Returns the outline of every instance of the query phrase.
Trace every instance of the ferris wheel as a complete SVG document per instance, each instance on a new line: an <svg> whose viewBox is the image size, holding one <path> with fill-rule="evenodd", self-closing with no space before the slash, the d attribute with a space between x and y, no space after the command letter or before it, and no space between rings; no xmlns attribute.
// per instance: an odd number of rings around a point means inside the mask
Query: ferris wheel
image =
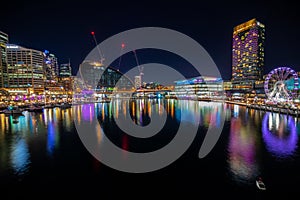
<svg viewBox="0 0 300 200"><path fill-rule="evenodd" d="M277 102L284 101L288 101L292 99L295 95L297 90L298 90L298 76L296 72L292 69L288 67L280 67L271 71L267 76L265 80L264 87L265 93L267 96L269 100Z"/></svg>

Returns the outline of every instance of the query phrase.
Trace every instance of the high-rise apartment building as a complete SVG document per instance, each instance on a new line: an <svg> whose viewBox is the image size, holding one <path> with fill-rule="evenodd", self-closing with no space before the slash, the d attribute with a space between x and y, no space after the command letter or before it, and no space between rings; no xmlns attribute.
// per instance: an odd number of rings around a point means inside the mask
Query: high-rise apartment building
<svg viewBox="0 0 300 200"><path fill-rule="evenodd" d="M233 36L232 53L232 86L234 90L253 90L255 82L261 80L263 75L264 61L264 54L265 32L265 26L254 18L254 19L248 21L235 27L234 28Z"/></svg>
<svg viewBox="0 0 300 200"><path fill-rule="evenodd" d="M0 88L2 88L6 86L7 84L7 54L6 45L8 42L8 35L5 33L0 31Z"/></svg>

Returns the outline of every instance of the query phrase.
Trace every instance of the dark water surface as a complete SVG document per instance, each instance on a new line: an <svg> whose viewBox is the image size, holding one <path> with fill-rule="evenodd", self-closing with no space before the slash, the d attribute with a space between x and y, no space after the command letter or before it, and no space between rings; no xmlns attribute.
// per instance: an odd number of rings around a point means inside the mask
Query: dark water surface
<svg viewBox="0 0 300 200"><path fill-rule="evenodd" d="M24 116L16 117L18 121L14 122L14 116L0 115L0 197L39 198L43 199L48 197L59 198L62 194L70 197L99 198L104 194L115 195L121 194L125 197L135 198L139 192L148 197L163 194L172 197L176 195L186 195L188 200L193 195L200 199L205 199L204 195L214 198L220 196L226 199L274 199L283 198L290 199L293 194L299 194L300 173L299 142L300 124L297 118L285 115L249 109L245 107L211 102L205 102L178 100L149 99L151 100L118 100L107 103L76 105L69 109L46 109L41 113L23 112ZM197 135L191 146L180 158L170 165L157 171L146 173L126 173L108 167L97 160L86 150L77 133L74 118L79 123L91 122L96 117L101 124L95 132L95 139L100 146L105 143L104 134L116 145L129 151L138 152L148 152L162 148L175 138L180 123L184 123L194 126L199 126ZM167 120L159 133L152 137L144 139L136 138L124 133L116 124L113 118L128 112L135 123L141 126L145 126L151 123L151 115L156 114L161 115L165 108L167 115ZM222 133L215 147L205 158L198 158L198 153L210 123L221 127L220 118L225 115L225 122ZM262 177L267 187L267 191L259 191L254 183L258 176ZM43 196L39 196L39 192L43 192Z"/></svg>

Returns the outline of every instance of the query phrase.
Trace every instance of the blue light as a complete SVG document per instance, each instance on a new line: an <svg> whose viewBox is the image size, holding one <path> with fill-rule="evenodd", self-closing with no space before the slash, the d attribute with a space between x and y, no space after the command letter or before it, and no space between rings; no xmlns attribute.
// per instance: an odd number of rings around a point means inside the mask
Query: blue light
<svg viewBox="0 0 300 200"><path fill-rule="evenodd" d="M27 143L26 143L24 139L20 139L16 141L15 141L12 147L11 157L12 167L14 168L15 172L15 173L20 175L26 173L26 172L28 169L30 162L30 156Z"/></svg>
<svg viewBox="0 0 300 200"><path fill-rule="evenodd" d="M52 155L54 151L55 145L55 132L54 123L50 123L48 126L48 130L47 143L47 150L50 155Z"/></svg>

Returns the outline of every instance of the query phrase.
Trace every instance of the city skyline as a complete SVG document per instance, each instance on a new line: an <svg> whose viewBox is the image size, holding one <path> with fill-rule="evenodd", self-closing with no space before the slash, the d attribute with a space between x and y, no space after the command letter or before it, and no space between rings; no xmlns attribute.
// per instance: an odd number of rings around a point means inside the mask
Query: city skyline
<svg viewBox="0 0 300 200"><path fill-rule="evenodd" d="M90 32L95 31L98 43L113 35L132 28L147 26L155 26L173 29L181 32L191 37L201 44L209 53L219 68L224 80L231 79L231 60L232 34L233 28L239 24L254 18L266 25L265 74L280 66L289 66L300 72L300 61L297 55L297 49L300 44L297 40L300 31L297 27L298 17L295 13L293 4L275 2L271 5L266 2L254 1L250 4L231 1L220 4L213 4L213 2L202 2L200 7L195 3L188 2L184 3L173 2L157 3L143 3L133 2L113 4L108 2L89 1L85 3L67 2L59 2L53 1L39 5L27 1L21 3L17 6L11 5L14 10L14 14L8 9L3 10L0 15L1 20L0 24L1 30L9 35L10 43L43 51L48 50L56 55L60 63L67 63L69 58L75 75L79 66L87 55L96 46ZM26 13L25 24L20 18ZM140 62L148 60L141 55Z"/></svg>
<svg viewBox="0 0 300 200"><path fill-rule="evenodd" d="M258 199L287 198L298 191L300 160L300 80L300 66L299 47L300 23L296 3L257 1L175 1L111 1L87 0L82 2L49 0L38 2L20 0L16 2L2 2L0 10L0 181L2 195L13 199L42 197L57 199L63 196L87 198L118 194L151 194L157 196L163 194L176 197L180 194L212 198L237 199ZM215 192L210 190L213 184Z"/></svg>

